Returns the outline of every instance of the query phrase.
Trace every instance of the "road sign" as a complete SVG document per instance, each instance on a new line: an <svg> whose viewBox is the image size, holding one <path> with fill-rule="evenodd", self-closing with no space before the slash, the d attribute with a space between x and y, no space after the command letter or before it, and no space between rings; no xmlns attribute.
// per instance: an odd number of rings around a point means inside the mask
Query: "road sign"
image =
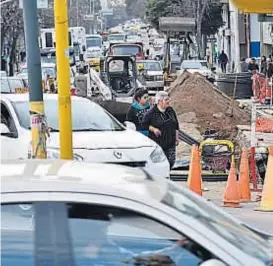
<svg viewBox="0 0 273 266"><path fill-rule="evenodd" d="M94 15L93 15L87 14L89 15L84 15L84 18L82 19L87 20L94 20Z"/></svg>
<svg viewBox="0 0 273 266"><path fill-rule="evenodd" d="M108 16L106 15L110 16L113 15L113 9L105 9L101 10L102 17L103 16Z"/></svg>
<svg viewBox="0 0 273 266"><path fill-rule="evenodd" d="M37 8L40 9L47 9L48 7L48 0L37 0ZM22 10L23 6L23 1L28 1L26 0L19 0L19 8L21 8Z"/></svg>

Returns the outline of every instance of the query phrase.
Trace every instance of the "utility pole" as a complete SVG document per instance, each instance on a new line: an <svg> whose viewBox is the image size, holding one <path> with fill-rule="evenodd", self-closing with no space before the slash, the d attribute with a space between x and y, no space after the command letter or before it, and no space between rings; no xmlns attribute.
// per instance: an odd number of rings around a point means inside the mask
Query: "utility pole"
<svg viewBox="0 0 273 266"><path fill-rule="evenodd" d="M70 72L69 53L68 30L68 13L67 0L54 0L54 9L55 25L56 43L57 71L59 107L59 120L60 142L61 159L73 159L72 142L72 125L71 104L70 81Z"/></svg>
<svg viewBox="0 0 273 266"><path fill-rule="evenodd" d="M45 119L44 111L43 94L42 84L41 65L41 60L39 47L38 40L38 29L37 6L37 0L23 0L23 13L25 33L26 51L27 58L28 76L29 87L30 115L31 126L32 140L32 158L36 158L43 159L47 157L46 146L46 139L47 127Z"/></svg>

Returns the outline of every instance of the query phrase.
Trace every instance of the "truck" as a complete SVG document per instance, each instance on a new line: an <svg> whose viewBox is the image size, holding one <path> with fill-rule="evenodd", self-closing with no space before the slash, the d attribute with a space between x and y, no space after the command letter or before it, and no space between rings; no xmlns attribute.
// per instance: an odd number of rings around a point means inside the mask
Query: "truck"
<svg viewBox="0 0 273 266"><path fill-rule="evenodd" d="M74 49L75 55L77 61L79 60L80 54L82 54L85 52L87 44L86 37L86 32L84 27L70 27L69 30L68 35L69 33L68 39L69 43L69 47ZM53 28L44 28L46 29L41 29L40 34L40 38L39 42L40 44L40 48L44 49L49 48L55 48L56 46L56 42L55 29Z"/></svg>

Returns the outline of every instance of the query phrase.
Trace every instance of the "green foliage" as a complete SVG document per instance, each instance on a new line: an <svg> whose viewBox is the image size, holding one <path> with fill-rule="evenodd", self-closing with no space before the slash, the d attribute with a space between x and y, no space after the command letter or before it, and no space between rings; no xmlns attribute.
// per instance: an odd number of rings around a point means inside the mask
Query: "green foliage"
<svg viewBox="0 0 273 266"><path fill-rule="evenodd" d="M172 16L176 16L195 17L196 10L194 9L195 5L189 6L185 0L148 0L146 7L146 17L149 22L157 29L159 29L159 21L158 23L160 17ZM202 34L208 35L215 34L220 27L223 26L222 11L221 6L218 1L210 0L204 16L202 20ZM201 1L197 0L195 1Z"/></svg>
<svg viewBox="0 0 273 266"><path fill-rule="evenodd" d="M202 26L202 33L208 36L214 34L216 34L218 29L224 25L224 23L222 17L222 8L220 3L218 2L211 2L208 7L203 19Z"/></svg>
<svg viewBox="0 0 273 266"><path fill-rule="evenodd" d="M144 16L145 11L145 7L147 3L147 0L125 0L126 8L126 12L129 17L134 18L143 18Z"/></svg>

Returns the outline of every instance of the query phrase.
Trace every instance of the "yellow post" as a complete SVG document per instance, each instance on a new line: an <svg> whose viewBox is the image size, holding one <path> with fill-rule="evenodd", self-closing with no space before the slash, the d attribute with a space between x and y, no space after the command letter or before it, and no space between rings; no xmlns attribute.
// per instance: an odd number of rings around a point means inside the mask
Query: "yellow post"
<svg viewBox="0 0 273 266"><path fill-rule="evenodd" d="M69 56L68 33L68 15L67 0L54 0L54 10L55 24L56 46L57 68L58 95L59 113L59 120L60 142L61 159L73 159L72 142L72 125L71 104L70 81L70 69Z"/></svg>

